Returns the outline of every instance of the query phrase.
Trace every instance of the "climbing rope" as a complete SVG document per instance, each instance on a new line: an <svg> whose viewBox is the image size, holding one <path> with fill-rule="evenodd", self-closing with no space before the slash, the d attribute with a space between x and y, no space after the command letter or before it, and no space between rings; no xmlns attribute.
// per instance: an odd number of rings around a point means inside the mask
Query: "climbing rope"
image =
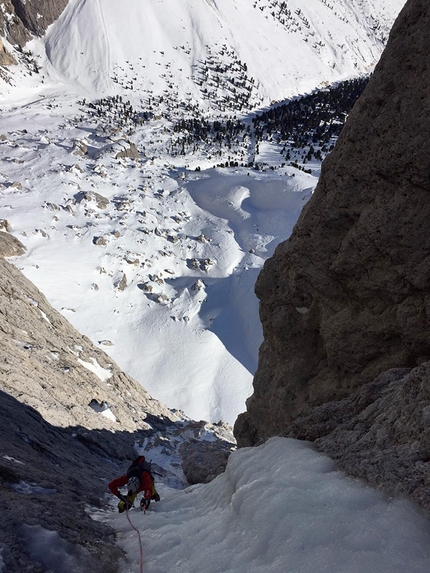
<svg viewBox="0 0 430 573"><path fill-rule="evenodd" d="M143 551L140 531L135 527L131 521L129 515L129 511L127 507L126 510L126 515L129 523L132 528L133 529L137 532L139 541L140 551L140 573L143 573Z"/></svg>

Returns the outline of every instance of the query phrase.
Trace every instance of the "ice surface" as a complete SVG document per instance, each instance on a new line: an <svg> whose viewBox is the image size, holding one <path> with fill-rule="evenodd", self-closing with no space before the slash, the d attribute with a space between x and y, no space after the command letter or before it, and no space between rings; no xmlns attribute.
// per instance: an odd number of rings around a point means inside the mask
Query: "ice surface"
<svg viewBox="0 0 430 573"><path fill-rule="evenodd" d="M430 524L415 506L405 500L391 499L336 470L331 460L313 450L310 444L284 438L273 438L258 448L244 448L231 455L226 472L207 485L194 486L184 491L161 489L162 502L152 505L146 516L137 510L129 512L131 520L143 533L144 555L144 570L148 573L202 573L380 573L427 573L430 562ZM120 543L132 561L123 568L123 573L137 571L139 556L138 540L124 516L115 514L108 520L120 533Z"/></svg>

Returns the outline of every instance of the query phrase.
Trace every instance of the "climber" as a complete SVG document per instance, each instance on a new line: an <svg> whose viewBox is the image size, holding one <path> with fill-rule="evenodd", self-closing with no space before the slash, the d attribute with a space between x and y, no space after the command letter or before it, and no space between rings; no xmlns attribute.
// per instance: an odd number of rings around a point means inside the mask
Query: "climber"
<svg viewBox="0 0 430 573"><path fill-rule="evenodd" d="M155 501L159 501L160 497L155 488L154 483L154 479L151 472L151 464L145 460L145 456L138 456L132 463L125 474L111 481L108 485L109 489L115 496L119 498L118 509L120 513L132 507L138 493L143 491L143 496L140 503L140 509L145 511L148 509L151 499ZM127 485L127 496L120 493L119 488Z"/></svg>

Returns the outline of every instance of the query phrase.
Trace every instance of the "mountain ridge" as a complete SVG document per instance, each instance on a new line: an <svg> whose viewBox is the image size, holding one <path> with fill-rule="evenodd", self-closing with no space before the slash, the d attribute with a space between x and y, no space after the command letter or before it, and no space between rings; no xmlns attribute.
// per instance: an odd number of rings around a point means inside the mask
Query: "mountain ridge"
<svg viewBox="0 0 430 573"><path fill-rule="evenodd" d="M383 3L372 0L362 0L357 8L343 1L335 8L329 2L318 0L303 6L296 0L283 1L275 0L221 0L214 4L200 0L187 0L179 5L172 0L160 0L155 3L134 0L122 11L116 3L75 0L60 3L55 10L62 12L55 20L45 1L32 2L33 9L40 3L41 14L47 13L46 21L53 21L43 38L28 44L42 70L45 86L59 81L91 93L101 95L129 92L150 93L158 97L169 93L184 101L195 100L206 110L214 107L214 97L231 98L237 87L227 85L229 71L218 73L216 69L225 66L230 69L237 61L245 63L252 97L250 103L252 108L314 89L318 86L369 72L378 59L392 22L403 2L399 0ZM15 78L13 82L34 84L35 78ZM40 29L29 28L41 36L46 27L41 24ZM19 60L21 55L12 50L14 56ZM208 78L206 71L208 67L212 69ZM272 73L267 74L268 65Z"/></svg>

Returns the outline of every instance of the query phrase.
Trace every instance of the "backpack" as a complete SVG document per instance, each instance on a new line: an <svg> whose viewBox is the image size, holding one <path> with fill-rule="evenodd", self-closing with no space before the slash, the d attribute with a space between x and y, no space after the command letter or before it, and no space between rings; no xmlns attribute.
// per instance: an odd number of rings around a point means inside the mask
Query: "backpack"
<svg viewBox="0 0 430 573"><path fill-rule="evenodd" d="M127 470L127 479L130 479L132 477L137 477L141 482L141 476L144 471L148 472L151 478L152 482L154 482L153 476L151 472L151 462L147 462L144 456L138 456L132 463Z"/></svg>

